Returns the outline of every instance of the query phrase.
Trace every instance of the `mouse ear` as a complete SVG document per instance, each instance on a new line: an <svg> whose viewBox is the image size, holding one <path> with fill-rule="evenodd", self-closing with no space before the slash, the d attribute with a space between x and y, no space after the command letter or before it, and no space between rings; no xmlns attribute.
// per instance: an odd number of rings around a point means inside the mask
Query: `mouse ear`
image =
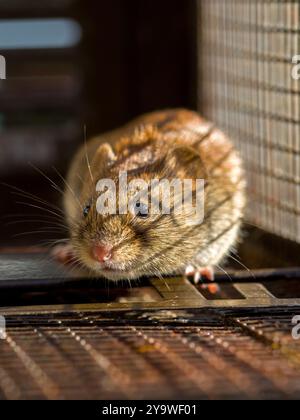
<svg viewBox="0 0 300 420"><path fill-rule="evenodd" d="M187 146L179 146L168 152L165 160L167 167L177 174L188 175L192 178L198 176L204 172L204 169L202 161L201 156L198 152L191 147Z"/></svg>
<svg viewBox="0 0 300 420"><path fill-rule="evenodd" d="M99 146L91 163L92 169L96 169L94 170L100 169L104 167L106 167L113 163L116 159L117 158L110 144L106 143L104 143Z"/></svg>

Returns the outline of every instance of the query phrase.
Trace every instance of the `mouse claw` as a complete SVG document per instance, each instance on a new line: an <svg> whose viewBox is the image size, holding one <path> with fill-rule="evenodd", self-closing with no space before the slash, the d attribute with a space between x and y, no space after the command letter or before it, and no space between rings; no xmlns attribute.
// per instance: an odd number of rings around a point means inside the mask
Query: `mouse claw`
<svg viewBox="0 0 300 420"><path fill-rule="evenodd" d="M190 264L186 267L185 274L185 278L188 280L192 281L192 283L196 285L201 281L203 277L207 278L209 281L214 282L215 279L214 270L212 267L204 267L196 268L192 265Z"/></svg>
<svg viewBox="0 0 300 420"><path fill-rule="evenodd" d="M209 281L214 282L215 280L215 275L213 267L209 267L204 267L199 269L200 272L202 276L206 277Z"/></svg>
<svg viewBox="0 0 300 420"><path fill-rule="evenodd" d="M197 269L192 265L188 265L185 270L185 279L192 282L195 285L199 283L201 279L201 276Z"/></svg>
<svg viewBox="0 0 300 420"><path fill-rule="evenodd" d="M51 254L54 259L61 263L66 265L69 264L74 261L75 257L74 251L72 246L69 244L65 244L61 245L57 245L51 250Z"/></svg>
<svg viewBox="0 0 300 420"><path fill-rule="evenodd" d="M212 284L202 284L201 287L202 290L207 290L211 293L209 294L215 295L221 291L220 286L218 284L214 283Z"/></svg>

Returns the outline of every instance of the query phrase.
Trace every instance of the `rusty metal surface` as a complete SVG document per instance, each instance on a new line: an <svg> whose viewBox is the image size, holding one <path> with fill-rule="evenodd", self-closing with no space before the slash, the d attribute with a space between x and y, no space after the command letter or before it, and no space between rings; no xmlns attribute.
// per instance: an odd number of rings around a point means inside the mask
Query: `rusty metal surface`
<svg viewBox="0 0 300 420"><path fill-rule="evenodd" d="M16 315L7 317L7 339L0 341L0 398L16 399L47 398L71 399L152 398L164 399L207 398L300 398L300 370L299 343L291 338L291 321L294 311L286 311L271 314L245 314L239 317L234 314L188 311L168 311L112 313L90 313L78 312L70 315L65 313L21 316Z"/></svg>
<svg viewBox="0 0 300 420"><path fill-rule="evenodd" d="M218 275L219 291L213 295L200 284L197 288L182 278L148 279L131 286L119 285L107 287L106 283L81 277L69 277L44 265L44 271L30 254L22 259L27 274L20 278L21 269L8 272L6 264L0 270L0 314L6 318L6 338L0 341L0 399L215 399L220 398L277 399L300 398L300 342L292 337L293 317L300 314L300 274L298 269L279 271L268 270L249 273L231 273L230 277ZM10 266L14 267L15 256L10 255Z"/></svg>

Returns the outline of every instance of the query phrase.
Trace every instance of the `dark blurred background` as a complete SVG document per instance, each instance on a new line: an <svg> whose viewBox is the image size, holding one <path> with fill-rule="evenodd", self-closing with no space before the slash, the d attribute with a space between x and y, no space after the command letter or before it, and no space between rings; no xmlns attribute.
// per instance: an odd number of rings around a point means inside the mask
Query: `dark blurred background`
<svg viewBox="0 0 300 420"><path fill-rule="evenodd" d="M53 0L47 4L36 0L0 2L0 52L7 60L7 80L0 80L0 180L35 195L44 200L56 205L61 203L61 196L35 167L42 171L61 186L62 182L53 167L64 175L74 152L84 138L84 125L89 136L112 129L145 112L168 107L183 107L196 108L196 0L190 0L108 0ZM36 245L64 236L64 232L58 231L43 218L54 214L32 206L48 207L43 203L34 202L29 198L16 195L12 187L0 185L0 219L1 225L0 246L29 244Z"/></svg>

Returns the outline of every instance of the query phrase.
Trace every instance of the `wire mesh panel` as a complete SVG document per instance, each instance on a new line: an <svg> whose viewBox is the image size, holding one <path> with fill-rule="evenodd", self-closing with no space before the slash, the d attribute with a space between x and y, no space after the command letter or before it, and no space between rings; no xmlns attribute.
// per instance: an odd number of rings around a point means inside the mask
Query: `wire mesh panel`
<svg viewBox="0 0 300 420"><path fill-rule="evenodd" d="M249 190L248 218L252 222L268 231L300 243L300 109L299 105L300 81L298 77L297 57L300 53L300 0L198 0L199 65L199 107L204 115L219 124L235 141L243 155L248 176Z"/></svg>

